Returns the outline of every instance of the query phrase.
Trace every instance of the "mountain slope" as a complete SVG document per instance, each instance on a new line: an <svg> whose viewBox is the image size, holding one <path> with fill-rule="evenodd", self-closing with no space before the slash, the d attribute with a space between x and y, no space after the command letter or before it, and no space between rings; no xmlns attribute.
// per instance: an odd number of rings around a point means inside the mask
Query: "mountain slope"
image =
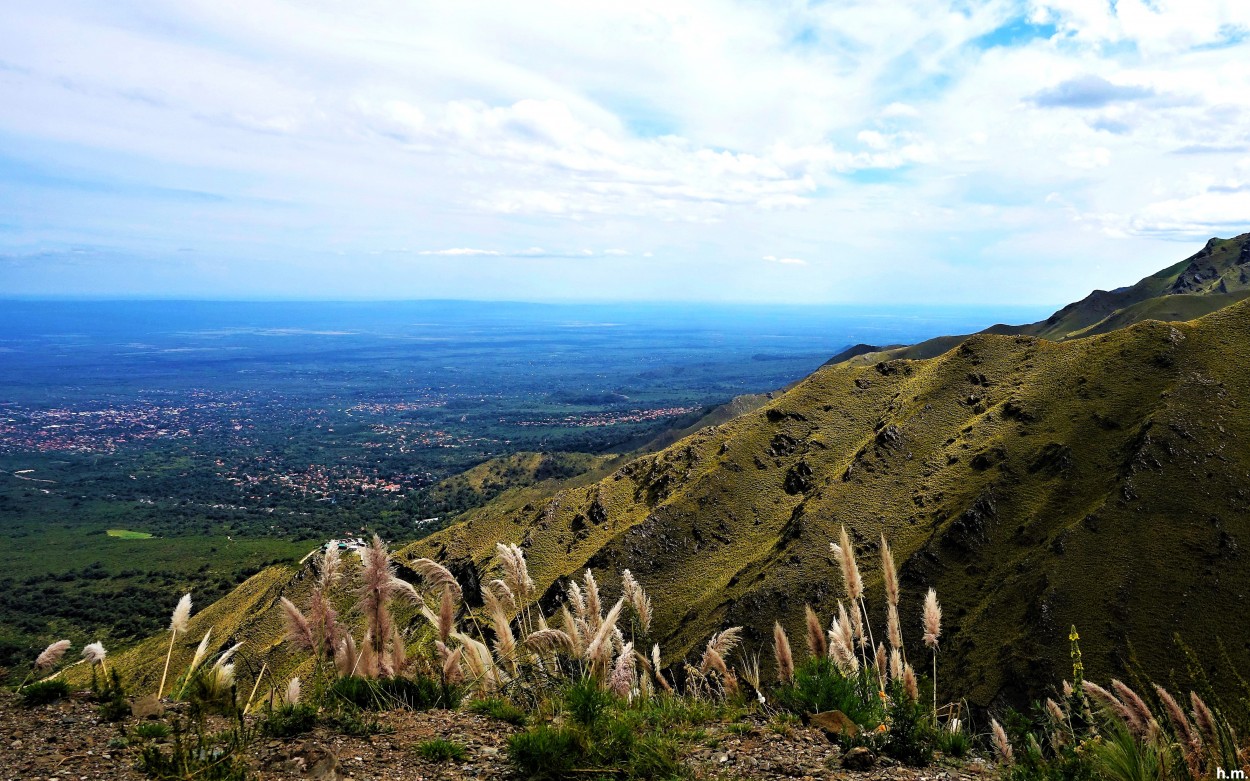
<svg viewBox="0 0 1250 781"><path fill-rule="evenodd" d="M875 610L883 604L874 553L880 532L888 534L902 569L905 636L918 649L919 598L930 584L939 590L947 620L942 652L942 695L984 705L1005 699L1021 704L1070 676L1066 631L1072 623L1081 629L1089 674L1105 679L1133 649L1147 673L1165 681L1181 659L1169 640L1175 631L1197 648L1223 640L1234 667L1250 666L1250 632L1237 621L1250 588L1242 547L1250 537L1250 418L1250 300L1187 323L1142 322L1113 332L1059 342L1018 334L976 334L938 357L921 361L848 362L824 367L759 409L697 432L662 451L627 462L602 479L575 484L547 497L512 492L465 515L463 521L401 551L401 560L430 555L447 563L469 589L486 572L496 541L514 541L525 547L535 581L550 606L560 578L592 566L612 594L614 573L627 566L652 595L656 610L655 635L670 662L691 651L719 627L744 624L750 643L767 646L777 617L799 638L805 601L829 617L842 588L827 546L844 523L855 539ZM213 620L220 641L248 638L250 648L271 648L282 634L272 603L283 593L300 603L307 579L282 569L263 572L194 623L188 647ZM159 671L164 639L155 638L119 659L129 670Z"/></svg>
<svg viewBox="0 0 1250 781"><path fill-rule="evenodd" d="M1210 313L1250 296L1250 232L1230 239L1213 238L1195 255L1145 278L1133 285L1110 291L1095 290L1083 299L1063 307L1045 320L1022 326L994 325L980 333L1033 336L1059 341L1109 332L1147 319L1170 320L1190 320ZM966 336L944 336L907 346L866 349L861 344L856 355L838 354L830 362L855 359L862 363L901 358L916 359L936 357L953 347Z"/></svg>

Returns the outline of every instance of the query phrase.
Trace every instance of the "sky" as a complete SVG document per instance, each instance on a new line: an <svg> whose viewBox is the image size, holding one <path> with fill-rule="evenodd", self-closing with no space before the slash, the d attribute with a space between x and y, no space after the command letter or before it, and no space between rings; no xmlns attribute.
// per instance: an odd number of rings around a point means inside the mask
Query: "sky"
<svg viewBox="0 0 1250 781"><path fill-rule="evenodd" d="M0 296L681 301L829 304L1063 304L1096 289L1122 286L1196 252L1210 236L1232 237L1250 228L1250 3L1239 0L836 0L809 3L694 0L439 3L392 0L109 0L44 0L0 4Z"/></svg>

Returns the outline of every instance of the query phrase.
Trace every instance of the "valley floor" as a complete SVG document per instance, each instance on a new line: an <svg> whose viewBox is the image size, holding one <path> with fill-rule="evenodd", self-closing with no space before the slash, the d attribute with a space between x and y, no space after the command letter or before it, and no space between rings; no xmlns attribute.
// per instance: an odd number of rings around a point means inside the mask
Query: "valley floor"
<svg viewBox="0 0 1250 781"><path fill-rule="evenodd" d="M516 727L483 716L449 711L390 711L379 717L393 732L365 737L343 736L320 727L301 737L281 740L258 738L247 751L255 781L412 781L418 779L515 779L506 759L506 741ZM8 693L0 695L0 781L144 781L145 776L134 768L143 741L134 735L135 717L117 725L100 720L95 705L79 697L49 705L24 708ZM778 731L761 719L747 730L728 731L725 725L708 725L705 745L684 758L697 779L847 779L851 781L975 781L994 777L992 767L977 760L957 765L940 765L922 769L904 767L883 759L868 771L843 770L839 750L819 730L795 724ZM440 763L419 757L414 746L436 738L452 739L467 748L464 760ZM166 722L177 713L175 705L165 715Z"/></svg>

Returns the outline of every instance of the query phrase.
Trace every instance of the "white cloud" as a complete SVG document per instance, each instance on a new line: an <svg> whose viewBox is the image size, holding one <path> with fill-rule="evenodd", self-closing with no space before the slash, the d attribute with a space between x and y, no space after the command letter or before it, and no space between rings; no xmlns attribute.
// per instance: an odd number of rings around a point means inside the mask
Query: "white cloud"
<svg viewBox="0 0 1250 781"><path fill-rule="evenodd" d="M631 255L630 251L619 248L611 248L603 250L583 249L552 251L539 247L530 247L517 250L503 250L468 248L453 248L433 250L427 249L414 253L420 256L479 257L544 258L584 258L607 257L626 257ZM404 249L396 252L406 252Z"/></svg>
<svg viewBox="0 0 1250 781"><path fill-rule="evenodd" d="M499 251L469 248L450 248L439 250L421 250L416 254L420 255L453 256L497 256L501 254Z"/></svg>
<svg viewBox="0 0 1250 781"><path fill-rule="evenodd" d="M807 265L807 261L802 259L791 257L778 257L771 255L765 255L762 259L769 262L787 265Z"/></svg>
<svg viewBox="0 0 1250 781"><path fill-rule="evenodd" d="M673 282L715 279L716 295L870 299L888 273L904 298L961 297L1017 255L991 252L1017 236L1054 235L1101 257L1125 257L1107 268L1110 285L1135 279L1176 250L1163 241L1234 229L1247 214L1241 192L1212 189L1248 148L1250 82L1250 3L1167 0L867 0L782 6L718 0L456 4L432 14L420 5L361 0L348 6L276 0L189 0L176 4L48 0L0 9L0 132L16 172L0 167L0 195L21 231L0 233L0 251L17 254L79 245L160 255L183 247L244 261L289 262L322 250L354 257L412 247L431 264L456 256L486 268L527 257L554 261L513 266L567 268L581 258L601 258L602 278L553 274L533 287L619 285L617 269L662 256ZM1048 265L1044 284L1026 284L1037 271L1017 268L1021 286L983 294L1060 303L1084 292L1086 261L1059 243L1031 262ZM841 262L810 265L803 289L759 287L757 256L798 266L807 258L892 257L910 273ZM1022 28L1022 13L1044 28L998 41L994 30ZM628 295L650 296L655 279L641 272ZM764 255L778 245L799 258ZM490 283L509 293L515 277Z"/></svg>

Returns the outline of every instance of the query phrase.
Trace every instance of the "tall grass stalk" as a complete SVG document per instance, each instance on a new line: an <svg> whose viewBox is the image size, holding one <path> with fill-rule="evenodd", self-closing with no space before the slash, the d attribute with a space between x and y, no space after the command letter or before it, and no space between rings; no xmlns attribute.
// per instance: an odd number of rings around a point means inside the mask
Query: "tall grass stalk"
<svg viewBox="0 0 1250 781"><path fill-rule="evenodd" d="M186 593L178 602L171 616L170 629L170 640L163 671L157 694L157 700L162 697L177 634L187 632L192 605L190 593Z"/></svg>

